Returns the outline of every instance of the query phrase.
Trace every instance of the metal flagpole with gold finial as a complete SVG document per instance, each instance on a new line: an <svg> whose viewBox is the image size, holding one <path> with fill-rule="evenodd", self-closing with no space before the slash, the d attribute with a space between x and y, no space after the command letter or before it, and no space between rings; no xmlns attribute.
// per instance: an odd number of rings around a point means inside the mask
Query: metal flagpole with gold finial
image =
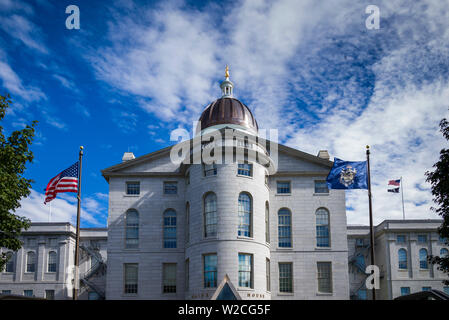
<svg viewBox="0 0 449 320"><path fill-rule="evenodd" d="M74 272L74 279L73 296L73 300L78 300L79 273L78 271L79 267L79 253L80 231L80 222L81 200L81 181L83 149L83 146L80 146L79 157L79 161L78 184L78 192L77 197L78 201L77 208L77 214L76 235L74 265L75 265Z"/></svg>

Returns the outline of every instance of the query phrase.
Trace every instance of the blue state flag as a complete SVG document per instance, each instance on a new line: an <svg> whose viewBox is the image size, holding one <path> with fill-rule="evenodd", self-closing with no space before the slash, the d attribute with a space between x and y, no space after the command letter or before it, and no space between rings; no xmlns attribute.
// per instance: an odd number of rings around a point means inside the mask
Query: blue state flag
<svg viewBox="0 0 449 320"><path fill-rule="evenodd" d="M326 179L327 184L329 189L368 189L367 184L367 161L354 162L356 161L344 161L335 157L333 166Z"/></svg>

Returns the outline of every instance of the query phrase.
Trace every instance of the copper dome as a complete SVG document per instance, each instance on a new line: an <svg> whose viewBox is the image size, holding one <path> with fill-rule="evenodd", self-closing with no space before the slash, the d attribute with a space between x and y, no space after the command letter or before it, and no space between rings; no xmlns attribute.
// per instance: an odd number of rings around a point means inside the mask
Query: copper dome
<svg viewBox="0 0 449 320"><path fill-rule="evenodd" d="M226 124L240 125L256 133L258 132L258 125L253 115L247 106L237 99L230 97L222 97L211 103L203 112L199 120L202 130L212 126Z"/></svg>

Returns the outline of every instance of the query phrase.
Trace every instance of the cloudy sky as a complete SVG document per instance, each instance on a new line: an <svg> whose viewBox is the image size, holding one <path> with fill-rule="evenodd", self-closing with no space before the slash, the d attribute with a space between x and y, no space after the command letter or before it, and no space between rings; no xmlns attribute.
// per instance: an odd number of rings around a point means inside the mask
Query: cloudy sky
<svg viewBox="0 0 449 320"><path fill-rule="evenodd" d="M191 125L208 103L220 96L219 82L223 79L224 66L229 63L235 95L252 109L261 128L278 128L281 143L312 154L327 148L331 156L347 160L365 160L365 145L371 145L374 218L376 224L385 219L402 218L401 195L386 193L388 180L403 177L406 217L411 218L437 218L430 210L432 197L424 173L437 161L439 150L447 145L438 130L438 122L449 114L449 8L444 1L363 1L345 0L309 1L303 0L210 2L206 1L34 1L0 0L0 93L10 93L14 102L2 125L8 133L36 119L39 123L34 144L35 161L27 170L27 176L35 180L31 196L23 201L18 213L29 217L34 221L48 221L49 207L43 205L43 190L50 178L77 161L79 145L86 147L83 168L83 207L82 226L106 226L108 185L101 175L100 170L120 162L124 151L130 151L139 156L170 145L170 132L177 127L191 130ZM364 190L347 191L347 217L350 224L367 224L367 196ZM75 197L67 194L52 202L52 221L73 221L76 214ZM80 10L80 30L66 28L66 6L76 4ZM366 8L375 4L380 10L380 29L366 29Z"/></svg>

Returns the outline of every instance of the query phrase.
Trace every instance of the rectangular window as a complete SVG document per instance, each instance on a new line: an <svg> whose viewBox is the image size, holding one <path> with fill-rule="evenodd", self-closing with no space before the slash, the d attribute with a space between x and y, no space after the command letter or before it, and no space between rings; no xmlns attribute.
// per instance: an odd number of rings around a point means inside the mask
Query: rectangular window
<svg viewBox="0 0 449 320"><path fill-rule="evenodd" d="M318 284L318 291L321 293L332 293L332 279L331 262L317 262Z"/></svg>
<svg viewBox="0 0 449 320"><path fill-rule="evenodd" d="M204 172L204 176L212 176L217 175L217 167L215 163L211 163L213 164L204 164L203 167Z"/></svg>
<svg viewBox="0 0 449 320"><path fill-rule="evenodd" d="M188 258L185 262L185 290L188 291L189 289L189 260Z"/></svg>
<svg viewBox="0 0 449 320"><path fill-rule="evenodd" d="M253 256L250 254L245 254L239 253L238 257L239 259L239 287L253 288L252 273L253 275Z"/></svg>
<svg viewBox="0 0 449 320"><path fill-rule="evenodd" d="M315 193L321 193L325 194L329 193L329 190L326 181L321 181L321 180L319 181L315 181Z"/></svg>
<svg viewBox="0 0 449 320"><path fill-rule="evenodd" d="M447 244L448 243L448 239L441 236L439 236L439 242L442 244Z"/></svg>
<svg viewBox="0 0 449 320"><path fill-rule="evenodd" d="M88 300L99 300L100 298L97 292L91 291L89 292L88 293Z"/></svg>
<svg viewBox="0 0 449 320"><path fill-rule="evenodd" d="M163 266L163 293L176 293L176 275L177 265L174 263L164 263Z"/></svg>
<svg viewBox="0 0 449 320"><path fill-rule="evenodd" d="M277 193L280 194L290 194L291 192L291 186L290 181L277 181Z"/></svg>
<svg viewBox="0 0 449 320"><path fill-rule="evenodd" d="M138 292L138 264L134 264L126 263L128 264L124 264L124 293L127 294L137 294Z"/></svg>
<svg viewBox="0 0 449 320"><path fill-rule="evenodd" d="M418 243L427 243L427 235L418 235Z"/></svg>
<svg viewBox="0 0 449 320"><path fill-rule="evenodd" d="M404 244L406 242L406 238L405 235L397 235L397 240L396 240L398 244Z"/></svg>
<svg viewBox="0 0 449 320"><path fill-rule="evenodd" d="M24 296L28 297L32 297L34 296L33 291L34 290L24 290Z"/></svg>
<svg viewBox="0 0 449 320"><path fill-rule="evenodd" d="M164 182L164 194L177 194L177 182Z"/></svg>
<svg viewBox="0 0 449 320"><path fill-rule="evenodd" d="M50 300L54 300L55 296L55 291L53 290L45 290L45 299Z"/></svg>
<svg viewBox="0 0 449 320"><path fill-rule="evenodd" d="M32 247L36 246L37 242L36 243L36 238L28 238L27 241L27 245L31 247Z"/></svg>
<svg viewBox="0 0 449 320"><path fill-rule="evenodd" d="M208 254L203 256L204 272L204 287L207 288L213 288L217 287L217 255L215 254Z"/></svg>
<svg viewBox="0 0 449 320"><path fill-rule="evenodd" d="M10 295L11 294L11 290L2 290L2 294L5 295Z"/></svg>
<svg viewBox="0 0 449 320"><path fill-rule="evenodd" d="M356 246L359 247L364 247L364 239L362 238L357 238L356 241Z"/></svg>
<svg viewBox="0 0 449 320"><path fill-rule="evenodd" d="M270 259L267 258L266 261L266 291L271 291L271 278L270 263Z"/></svg>
<svg viewBox="0 0 449 320"><path fill-rule="evenodd" d="M253 167L252 164L242 163L240 164L238 164L238 175L249 176L251 177L253 175L252 170Z"/></svg>
<svg viewBox="0 0 449 320"><path fill-rule="evenodd" d="M279 263L279 292L284 293L291 293L293 292L292 279L292 263L288 262L290 263Z"/></svg>
<svg viewBox="0 0 449 320"><path fill-rule="evenodd" d="M410 294L410 287L402 287L400 288L401 292L401 296L402 296Z"/></svg>
<svg viewBox="0 0 449 320"><path fill-rule="evenodd" d="M140 182L127 182L126 185L126 194L129 195L139 195L140 193Z"/></svg>
<svg viewBox="0 0 449 320"><path fill-rule="evenodd" d="M422 291L431 291L431 287L422 287Z"/></svg>

